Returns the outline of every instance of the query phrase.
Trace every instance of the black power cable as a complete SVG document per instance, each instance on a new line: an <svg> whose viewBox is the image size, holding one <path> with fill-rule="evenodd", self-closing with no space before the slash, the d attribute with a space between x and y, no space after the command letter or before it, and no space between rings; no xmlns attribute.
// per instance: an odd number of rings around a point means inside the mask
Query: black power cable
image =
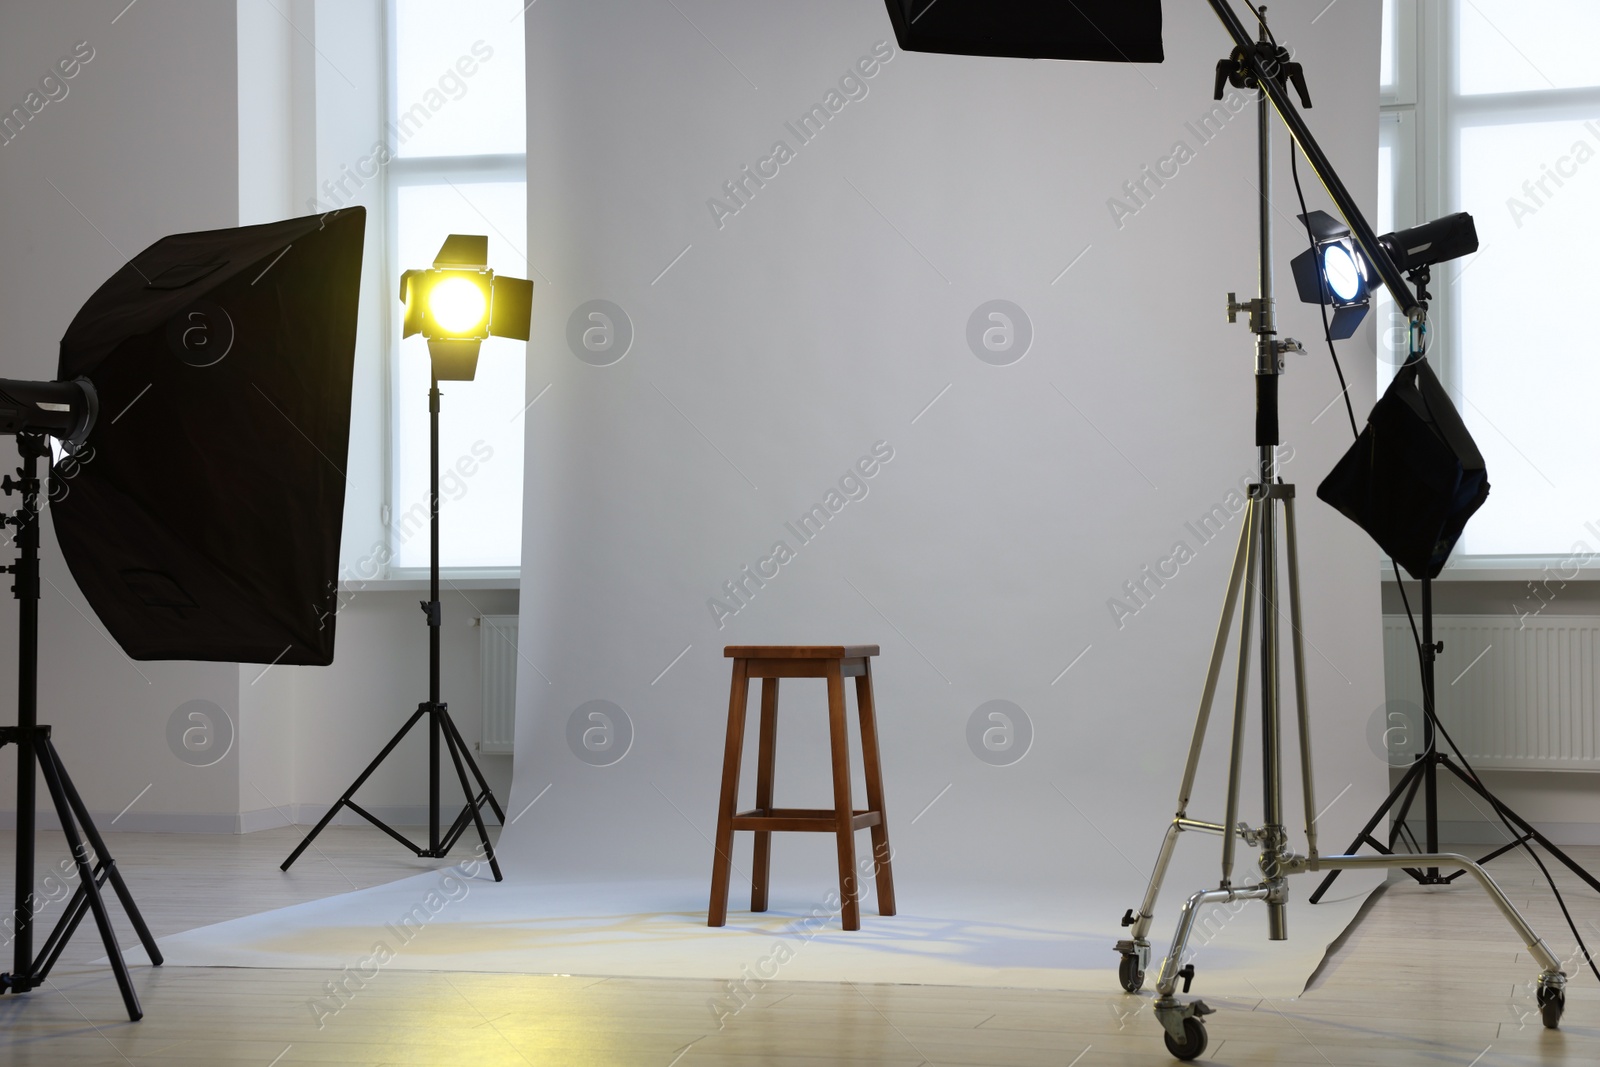
<svg viewBox="0 0 1600 1067"><path fill-rule="evenodd" d="M1419 669L1423 682L1424 714L1438 736L1442 736L1468 775L1481 784L1483 779L1470 764L1437 715L1432 688L1427 683L1427 670L1424 648L1398 566L1391 560L1397 586L1409 622ZM1512 826L1504 808L1490 790L1484 791L1508 834L1518 842L1544 876L1584 959L1596 978L1600 981L1600 970L1582 937L1551 874L1524 834L1520 833ZM1347 386L1333 341L1325 302L1321 307L1325 339L1337 373L1354 437L1359 437ZM1309 212L1297 170L1298 146L1291 140L1291 171L1303 218ZM1315 256L1315 239L1308 222L1306 227L1309 244ZM1326 280L1322 279L1323 289L1326 296ZM1416 845L1415 836L1411 835L1412 845ZM1432 756L1431 748L1424 758Z"/></svg>

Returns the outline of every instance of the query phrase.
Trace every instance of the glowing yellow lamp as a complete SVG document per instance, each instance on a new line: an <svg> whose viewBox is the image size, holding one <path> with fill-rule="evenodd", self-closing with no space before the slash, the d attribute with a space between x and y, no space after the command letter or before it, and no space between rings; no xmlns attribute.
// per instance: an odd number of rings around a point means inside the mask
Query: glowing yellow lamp
<svg viewBox="0 0 1600 1067"><path fill-rule="evenodd" d="M498 276L488 266L487 236L451 234L446 239L430 270L407 270L401 275L399 296L403 307L402 338L421 333L427 340L435 380L473 380L481 341L495 337L526 341L530 335L533 283L529 280Z"/></svg>
<svg viewBox="0 0 1600 1067"><path fill-rule="evenodd" d="M485 316L488 307L486 292L466 276L456 275L441 280L431 288L427 298L431 314L435 322L448 334L469 335L474 334Z"/></svg>

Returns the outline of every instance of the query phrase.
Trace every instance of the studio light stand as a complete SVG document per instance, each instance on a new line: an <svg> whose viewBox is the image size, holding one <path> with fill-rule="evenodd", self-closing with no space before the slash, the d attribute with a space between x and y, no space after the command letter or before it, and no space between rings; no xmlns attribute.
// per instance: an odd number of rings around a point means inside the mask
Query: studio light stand
<svg viewBox="0 0 1600 1067"><path fill-rule="evenodd" d="M2 521L16 528L17 562L4 569L13 575L12 593L18 602L19 628L17 725L0 729L0 745L17 745L17 802L15 858L14 963L11 972L0 974L0 992L22 993L42 986L87 911L92 913L130 1020L139 1021L143 1013L100 889L109 883L121 903L153 965L160 965L164 959L51 739L51 727L37 723L39 560L39 460L49 453L44 436L26 432L15 437L23 461L17 478L3 477L0 488L6 495L21 494L21 507ZM37 957L33 951L36 826L36 763L49 791L77 871L78 886Z"/></svg>
<svg viewBox="0 0 1600 1067"><path fill-rule="evenodd" d="M487 803L502 826L506 818L441 698L441 642L442 608L440 597L439 444L440 389L437 366L432 370L429 397L430 427L430 599L421 603L429 635L429 699L423 702L281 865L286 872L343 807L351 810L423 858L445 858L470 824L474 828L497 882L503 877L482 817L482 809ZM354 801L353 796L406 736L425 716L428 724L429 754L428 843L421 846ZM451 825L441 834L441 740L451 759L463 794L468 800ZM477 786L476 792L469 786L468 768Z"/></svg>
<svg viewBox="0 0 1600 1067"><path fill-rule="evenodd" d="M1318 855L1308 706L1305 681L1293 487L1277 477L1278 387L1285 353L1301 350L1293 339L1278 340L1274 320L1270 146L1272 111L1276 109L1352 229L1356 241L1410 319L1413 355L1420 359L1427 316L1316 143L1289 98L1286 83L1293 82L1305 107L1311 106L1300 69L1270 37L1263 17L1259 39L1254 39L1226 0L1209 0L1236 44L1231 57L1219 63L1216 96L1221 99L1224 83L1258 91L1259 296L1244 304L1229 298L1229 321L1246 312L1256 340L1256 426L1259 482L1251 487L1179 794L1177 810L1165 834L1143 901L1121 919L1131 936L1118 942L1122 988L1134 993L1142 987L1150 956L1149 934L1157 900L1179 834L1196 830L1222 836L1221 878L1217 888L1195 891L1184 902L1174 936L1157 978L1154 1011L1164 1029L1167 1048L1179 1060L1193 1060L1208 1044L1204 1017L1214 1011L1201 1000L1180 1001L1176 994L1180 979L1187 994L1196 972L1184 956L1201 907L1256 899L1267 903L1269 939L1287 939L1288 875L1328 870L1413 867L1458 868L1479 882L1541 967L1536 992L1546 1026L1555 1027L1563 1008L1566 977L1557 959L1481 865L1465 856L1432 852L1408 855ZM1236 605L1241 614L1225 816L1219 823L1190 817L1188 810L1215 693L1223 668ZM1290 851L1284 819L1281 753L1278 511L1285 539L1291 644L1307 850L1304 855ZM1243 770L1254 600L1261 610L1259 682L1264 818L1257 828L1238 820ZM1260 883L1239 885L1233 880L1237 841L1259 850Z"/></svg>
<svg viewBox="0 0 1600 1067"><path fill-rule="evenodd" d="M449 235L430 270L410 270L401 275L400 298L404 307L402 337L421 333L427 339L430 357L430 599L421 604L429 631L429 695L280 867L286 871L342 808L348 808L391 836L421 858L444 858L469 827L473 826L496 881L504 879L481 814L486 804L503 826L504 814L441 698L440 506L439 423L442 380L470 381L474 379L481 342L493 336L528 341L531 316L532 281L495 275L487 266L487 238L481 235ZM429 738L429 833L426 847L415 843L353 800L354 795L415 725L427 717ZM466 803L449 827L441 832L441 741L449 755Z"/></svg>
<svg viewBox="0 0 1600 1067"><path fill-rule="evenodd" d="M1485 785L1439 748L1434 719L1437 714L1435 664L1445 645L1433 637L1432 579L1425 571L1421 578L1421 676L1423 707L1423 748L1347 849L1350 854L1365 845L1384 855L1395 855L1394 846L1404 833L1411 837L1413 848L1417 845L1407 821L1420 789L1422 797L1423 852L1435 853L1439 846L1438 809L1438 773L1442 768L1490 805L1517 832L1513 839L1478 859L1480 865L1533 841L1599 893L1600 881L1492 793ZM1421 885L1451 884L1464 873L1463 869L1444 875L1438 867L1402 867L1405 874ZM1426 309L1429 298L1430 266L1421 266L1406 275L1416 287L1419 304ZM1332 870L1308 899L1313 905L1320 901L1340 872ZM1374 837L1374 831L1392 812L1393 818L1386 843Z"/></svg>

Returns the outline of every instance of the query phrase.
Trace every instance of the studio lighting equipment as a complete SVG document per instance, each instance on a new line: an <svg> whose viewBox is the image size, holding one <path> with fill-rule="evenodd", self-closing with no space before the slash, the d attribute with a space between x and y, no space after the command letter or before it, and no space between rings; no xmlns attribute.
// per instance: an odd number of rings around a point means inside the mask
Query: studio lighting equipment
<svg viewBox="0 0 1600 1067"><path fill-rule="evenodd" d="M1311 106L1303 72L1269 30L1263 8L1249 7L1260 31L1253 34L1228 0L1208 0L1234 44L1231 54L1217 64L1213 98L1222 100L1225 83L1256 92L1257 167L1246 192L1257 207L1259 296L1244 302L1228 301L1229 320L1246 311L1254 341L1258 478L1251 487L1174 814L1169 822L1144 897L1122 920L1130 935L1116 943L1121 985L1130 994L1142 988L1151 952L1149 937L1155 908L1178 838L1185 832L1216 834L1222 841L1220 882L1187 897L1157 979L1153 1010L1171 1055L1189 1061L1205 1052L1209 1006L1199 999L1179 1000L1178 983L1187 994L1196 968L1185 959L1198 916L1213 905L1264 902L1270 940L1288 937L1289 876L1322 871L1432 867L1460 868L1490 896L1537 963L1536 996L1545 1026L1555 1028L1563 1011L1566 979L1561 962L1479 863L1457 854L1318 854L1295 518L1295 487L1278 477L1278 386L1286 352L1299 350L1298 344L1277 334L1273 291L1271 130L1274 111L1322 183L1349 232L1340 252L1318 250L1313 259L1315 286L1300 292L1320 304L1325 296L1349 304L1381 282L1409 322L1413 357L1421 360L1427 337L1426 290L1415 294L1392 250L1379 240L1291 99L1291 86L1306 109ZM1125 61L1160 61L1160 5L1083 0L1063 5L1057 0L884 0L903 51ZM1188 814L1216 690L1222 677L1237 609L1239 626L1225 810L1221 818L1197 819ZM1280 566L1285 570L1306 853L1291 850L1283 794L1280 652ZM1259 601L1259 692L1263 820L1257 827L1240 821L1240 787L1244 774L1253 615ZM1453 229L1421 240L1393 234L1396 249L1426 259L1435 247L1460 244L1460 231ZM1259 849L1260 882L1234 882L1238 843Z"/></svg>
<svg viewBox="0 0 1600 1067"><path fill-rule="evenodd" d="M1299 297L1303 302L1326 305L1332 309L1328 330L1330 339L1339 340L1351 337L1368 311L1371 298L1365 258L1353 239L1349 228L1327 213L1318 210L1299 216L1312 237L1312 247L1292 259L1290 264Z"/></svg>
<svg viewBox="0 0 1600 1067"><path fill-rule="evenodd" d="M280 867L286 871L342 809L347 808L387 833L421 858L443 858L470 826L474 827L497 882L503 877L481 815L486 804L503 826L503 812L441 698L441 630L443 619L440 597L439 448L440 380L472 381L482 341L494 337L525 341L530 337L533 282L496 275L488 266L487 236L451 234L447 237L430 270L406 270L399 279L403 337L421 334L427 341L431 362L430 415L430 599L421 603L429 631L429 695ZM416 844L354 801L353 796L421 719L429 720L429 829L427 845ZM441 742L449 755L466 803L448 828L441 827ZM477 788L469 784L468 771Z"/></svg>
<svg viewBox="0 0 1600 1067"><path fill-rule="evenodd" d="M1469 519L1487 499L1489 487L1484 460L1451 399L1424 359L1405 362L1370 414L1364 431L1318 488L1318 496L1363 529L1394 560L1415 577L1431 581L1442 569Z"/></svg>
<svg viewBox="0 0 1600 1067"><path fill-rule="evenodd" d="M332 659L335 599L365 212L357 208L280 223L170 236L145 249L108 280L79 311L62 339L56 382L0 381L0 433L15 435L23 466L0 480L0 492L21 495L21 508L7 517L19 554L10 571L19 614L17 725L0 729L0 743L18 746L13 968L0 976L0 992L22 993L42 986L83 917L92 913L130 1020L143 1016L101 889L110 884L154 966L164 959L52 741L50 727L37 723L41 493L46 495L59 544L78 586L118 645L132 658L327 664ZM37 771L46 783L77 871L78 886L38 955L33 952ZM47 490L38 467L54 453Z"/></svg>
<svg viewBox="0 0 1600 1067"><path fill-rule="evenodd" d="M402 336L408 338L419 333L427 340L436 380L474 380L480 343L491 336L526 341L530 338L532 281L495 275L487 266L487 237L474 235L449 235L430 270L406 270L401 277L400 298L403 305Z"/></svg>
<svg viewBox="0 0 1600 1067"><path fill-rule="evenodd" d="M65 451L72 452L80 445L94 424L98 411L98 398L91 384L85 379L68 382L43 382L0 379L0 435L41 434L56 437Z"/></svg>
<svg viewBox="0 0 1600 1067"><path fill-rule="evenodd" d="M1160 0L1099 0L1064 4L1053 0L887 0L888 11L900 47L904 50L966 55L1120 62L1162 62L1164 58Z"/></svg>
<svg viewBox="0 0 1600 1067"><path fill-rule="evenodd" d="M1456 259L1477 252L1479 243L1472 216L1466 212L1459 212L1413 228L1384 235L1379 240L1401 271L1408 272Z"/></svg>
<svg viewBox="0 0 1600 1067"><path fill-rule="evenodd" d="M1410 355L1372 411L1356 442L1318 488L1318 496L1365 530L1399 567L1404 567L1421 585L1421 631L1417 638L1423 697L1423 750L1350 845L1349 853L1365 845L1386 854L1394 851L1421 790L1425 854L1438 849L1437 774L1442 768L1487 802L1512 834L1512 841L1477 860L1480 865L1514 848L1534 842L1598 892L1600 881L1486 788L1477 774L1438 748L1435 667L1445 647L1433 637L1432 582L1442 570L1467 522L1485 501L1490 490L1483 458L1451 399L1425 360L1426 330L1412 327ZM1406 271L1426 309L1431 267L1475 252L1479 245L1471 215L1463 212L1379 239ZM1564 991L1541 984L1538 1001L1547 1026L1554 1026L1564 1007ZM1449 884L1466 872L1442 873L1438 865L1402 868L1419 885ZM1316 904L1338 874L1330 872L1309 899ZM1373 836L1376 827L1392 817L1386 843Z"/></svg>

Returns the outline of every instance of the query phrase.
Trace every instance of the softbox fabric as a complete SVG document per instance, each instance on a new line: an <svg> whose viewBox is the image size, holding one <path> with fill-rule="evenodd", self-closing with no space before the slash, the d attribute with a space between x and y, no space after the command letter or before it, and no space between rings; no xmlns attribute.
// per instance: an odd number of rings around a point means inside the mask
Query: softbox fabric
<svg viewBox="0 0 1600 1067"><path fill-rule="evenodd" d="M133 659L181 659L327 665L333 658L336 593L365 211L357 208L270 224L169 236L148 247L108 280L80 310L61 341L59 378L89 378L99 395L100 419L76 454L54 466L51 511L61 549L75 580L113 638Z"/></svg>
<svg viewBox="0 0 1600 1067"><path fill-rule="evenodd" d="M1424 359L1403 366L1369 415L1366 428L1318 488L1318 496L1365 530L1390 556L1416 578L1437 577L1469 519L1487 498L1489 488L1484 461L1453 403Z"/></svg>
<svg viewBox="0 0 1600 1067"><path fill-rule="evenodd" d="M885 0L900 48L907 51L969 55L1111 62L1163 62L1162 13L1159 0L1079 0L1065 4L1058 0Z"/></svg>

